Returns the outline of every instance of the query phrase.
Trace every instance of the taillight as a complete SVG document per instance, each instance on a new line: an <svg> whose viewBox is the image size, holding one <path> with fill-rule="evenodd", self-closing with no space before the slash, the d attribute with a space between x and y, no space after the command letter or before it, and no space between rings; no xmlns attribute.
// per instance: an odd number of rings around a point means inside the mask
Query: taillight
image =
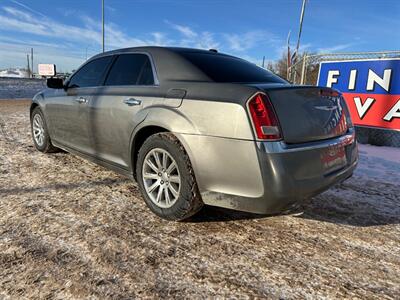
<svg viewBox="0 0 400 300"><path fill-rule="evenodd" d="M248 102L248 106L249 110L256 134L258 139L267 140L278 140L282 138L281 134L278 120L272 105L270 101L266 95L258 93Z"/></svg>
<svg viewBox="0 0 400 300"><path fill-rule="evenodd" d="M321 96L334 97L338 97L339 95L339 93L337 91L329 89L322 89L320 90L320 94Z"/></svg>

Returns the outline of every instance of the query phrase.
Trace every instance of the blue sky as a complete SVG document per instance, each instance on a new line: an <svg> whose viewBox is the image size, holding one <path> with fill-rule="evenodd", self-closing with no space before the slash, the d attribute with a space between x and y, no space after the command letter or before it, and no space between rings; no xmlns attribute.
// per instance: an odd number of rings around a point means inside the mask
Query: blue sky
<svg viewBox="0 0 400 300"><path fill-rule="evenodd" d="M291 42L294 46L297 37L298 23L301 5L301 0L198 0L106 0L106 49L145 45L167 45L203 48L216 48L220 51L242 57L259 64L265 54L267 60L275 60L281 56L285 48L288 31L292 30ZM60 71L69 71L78 67L86 59L86 52L89 57L101 50L101 0L0 0L0 68L26 66L26 55L33 46L35 50L35 66L39 63L55 63ZM302 49L311 52L339 52L362 51L400 50L400 0L309 0L304 21L302 41Z"/></svg>

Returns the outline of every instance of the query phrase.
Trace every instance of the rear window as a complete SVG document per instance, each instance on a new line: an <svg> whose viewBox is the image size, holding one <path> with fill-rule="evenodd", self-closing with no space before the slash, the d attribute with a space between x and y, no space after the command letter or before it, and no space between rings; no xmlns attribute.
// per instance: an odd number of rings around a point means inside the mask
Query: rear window
<svg viewBox="0 0 400 300"><path fill-rule="evenodd" d="M224 55L195 52L181 52L180 54L203 72L211 79L216 82L251 83L288 83L278 76L275 75L271 72L255 65L242 59Z"/></svg>
<svg viewBox="0 0 400 300"><path fill-rule="evenodd" d="M153 85L154 83L153 75L150 62L148 56L144 54L120 54L117 58L112 67L109 73L105 82L105 86L112 86L135 85Z"/></svg>

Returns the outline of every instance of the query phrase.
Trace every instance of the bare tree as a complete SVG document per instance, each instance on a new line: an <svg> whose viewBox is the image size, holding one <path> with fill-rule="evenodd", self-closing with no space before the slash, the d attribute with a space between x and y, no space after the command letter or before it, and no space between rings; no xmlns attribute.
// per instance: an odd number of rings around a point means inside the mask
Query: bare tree
<svg viewBox="0 0 400 300"><path fill-rule="evenodd" d="M267 69L268 69L281 77L286 78L287 78L287 53L286 51L283 53L281 58L274 62L269 61L267 64Z"/></svg>

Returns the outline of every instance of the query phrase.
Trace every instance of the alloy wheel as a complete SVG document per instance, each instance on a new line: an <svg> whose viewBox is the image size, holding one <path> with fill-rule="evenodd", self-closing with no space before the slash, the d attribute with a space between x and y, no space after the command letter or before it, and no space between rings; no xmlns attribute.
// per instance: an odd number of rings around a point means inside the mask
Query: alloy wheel
<svg viewBox="0 0 400 300"><path fill-rule="evenodd" d="M148 152L144 160L142 170L142 178L146 192L153 203L159 207L166 208L173 206L179 197L181 185L181 178L177 163L173 158L168 151L160 148L155 148Z"/></svg>
<svg viewBox="0 0 400 300"><path fill-rule="evenodd" d="M42 118L40 114L39 115L38 113L34 115L32 123L33 133L34 139L38 146L41 147L44 145L45 138L45 134L44 123Z"/></svg>

